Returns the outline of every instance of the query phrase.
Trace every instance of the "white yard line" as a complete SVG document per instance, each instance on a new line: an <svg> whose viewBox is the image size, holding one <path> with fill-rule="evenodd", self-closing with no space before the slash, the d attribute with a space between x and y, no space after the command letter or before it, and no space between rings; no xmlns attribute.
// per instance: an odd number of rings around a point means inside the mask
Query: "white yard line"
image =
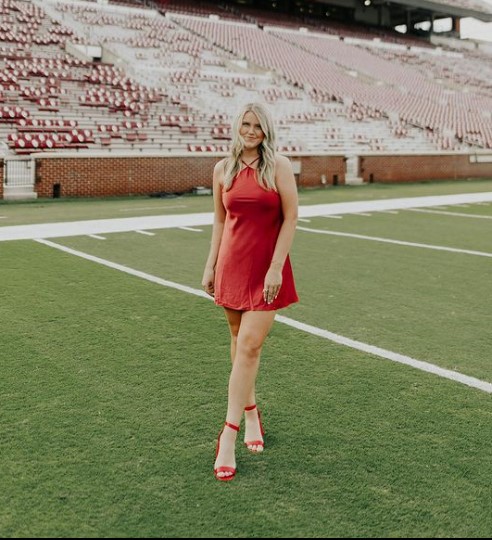
<svg viewBox="0 0 492 540"><path fill-rule="evenodd" d="M280 315L276 315L277 321L300 330L351 348L409 366L489 393L492 393L492 384L488 382L437 366L431 363L422 361L368 344L347 338L320 328L297 321ZM176 283L134 269L120 264L116 263L43 239L35 240L42 244L102 265L146 280L164 286L211 300L211 297L201 290Z"/></svg>
<svg viewBox="0 0 492 540"><path fill-rule="evenodd" d="M467 376L455 371L442 368L431 363L418 360L408 356L397 353L339 335L320 328L297 321L280 315L276 315L276 320L302 331L324 338L333 342L399 363L461 383L484 391L488 393L492 393L492 383L487 382L476 378Z"/></svg>
<svg viewBox="0 0 492 540"><path fill-rule="evenodd" d="M148 216L141 217L95 220L0 227L0 241L43 238L51 238L133 231L137 229L142 230L164 229L168 228L209 226L213 224L213 212L185 214ZM425 197L419 197L365 201L303 206L299 207L299 217L304 218L319 216L331 216L385 210L397 210L405 208L417 208L439 206L447 204L486 202L492 202L492 192Z"/></svg>
<svg viewBox="0 0 492 540"><path fill-rule="evenodd" d="M91 234L93 235L87 235L91 238L99 240L106 240L106 238L99 235Z"/></svg>
<svg viewBox="0 0 492 540"><path fill-rule="evenodd" d="M297 229L306 232L321 234L354 238L358 239L375 241L399 245L422 248L465 254L487 257L492 257L492 253L460 249L443 246L417 243L370 236L351 233L314 229L298 226Z"/></svg>
<svg viewBox="0 0 492 540"><path fill-rule="evenodd" d="M147 231L141 230L135 230L136 233L149 236L155 236L155 233Z"/></svg>
<svg viewBox="0 0 492 540"><path fill-rule="evenodd" d="M194 228L185 226L181 226L183 227L179 227L179 229L194 232L203 232L203 229Z"/></svg>
<svg viewBox="0 0 492 540"><path fill-rule="evenodd" d="M161 208L156 208L156 206L150 207L141 207L129 208L119 209L120 212L132 212L138 210L138 211L143 210L158 210L164 212L168 210L169 209L181 208L185 208L188 206L186 205L173 205L169 206L164 206Z"/></svg>
<svg viewBox="0 0 492 540"><path fill-rule="evenodd" d="M311 220L309 219L302 218L298 218L298 221L302 222L311 223Z"/></svg>
<svg viewBox="0 0 492 540"><path fill-rule="evenodd" d="M210 300L210 296L203 291L196 289L160 278L117 263L94 256L44 239L36 239L37 242L65 252L105 266L161 285L206 298Z"/></svg>
<svg viewBox="0 0 492 540"><path fill-rule="evenodd" d="M486 215L471 214L456 212L444 211L436 210L422 209L415 208L411 209L407 209L410 211L422 213L426 213L444 215L462 217L481 219L492 219L492 216Z"/></svg>
<svg viewBox="0 0 492 540"><path fill-rule="evenodd" d="M343 219L343 216L335 215L324 215L319 217L325 218L334 219Z"/></svg>

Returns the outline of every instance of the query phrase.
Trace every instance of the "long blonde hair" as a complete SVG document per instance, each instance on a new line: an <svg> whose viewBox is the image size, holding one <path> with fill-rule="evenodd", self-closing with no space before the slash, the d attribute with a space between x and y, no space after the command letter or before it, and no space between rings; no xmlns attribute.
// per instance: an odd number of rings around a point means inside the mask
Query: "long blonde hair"
<svg viewBox="0 0 492 540"><path fill-rule="evenodd" d="M232 134L231 155L227 158L225 164L224 187L227 191L231 187L234 179L241 169L241 156L244 146L244 141L240 134L240 130L244 115L248 112L254 113L257 117L264 135L264 139L258 148L260 158L256 172L259 185L265 189L277 191L275 180L275 157L276 139L273 121L269 111L263 104L255 102L244 105L235 119L232 126Z"/></svg>

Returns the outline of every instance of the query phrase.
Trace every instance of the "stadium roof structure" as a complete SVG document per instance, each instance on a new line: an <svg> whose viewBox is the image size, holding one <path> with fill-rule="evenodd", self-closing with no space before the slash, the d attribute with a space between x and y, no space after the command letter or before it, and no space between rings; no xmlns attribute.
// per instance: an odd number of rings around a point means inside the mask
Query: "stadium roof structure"
<svg viewBox="0 0 492 540"><path fill-rule="evenodd" d="M430 11L440 15L462 17L471 17L488 22L492 22L492 6L481 0L455 0L451 1L445 0L392 0L392 3L401 5L405 7Z"/></svg>
<svg viewBox="0 0 492 540"><path fill-rule="evenodd" d="M336 6L342 8L355 9L360 12L362 10L368 12L372 10L384 9L388 13L390 13L391 25L405 24L408 21L409 13L412 21L447 18L452 17L457 18L470 17L481 20L485 22L492 22L492 6L481 0L317 0L317 2L329 6Z"/></svg>

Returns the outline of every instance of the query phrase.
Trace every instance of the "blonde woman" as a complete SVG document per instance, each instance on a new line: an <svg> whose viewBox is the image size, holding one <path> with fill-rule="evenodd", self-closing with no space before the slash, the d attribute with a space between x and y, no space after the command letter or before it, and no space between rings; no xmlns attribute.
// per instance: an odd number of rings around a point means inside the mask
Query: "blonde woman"
<svg viewBox="0 0 492 540"><path fill-rule="evenodd" d="M210 250L203 276L202 285L205 291L214 297L216 304L224 308L230 331L232 368L229 381L226 422L218 437L214 470L215 477L221 481L231 481L236 475L235 445L243 410L245 414L245 444L251 452L258 453L264 450L263 428L259 411L256 405L255 384L259 366L261 349L274 321L276 310L298 301L289 255L297 222L297 190L291 164L288 158L277 154L274 127L269 111L261 103L250 103L243 107L233 123L231 155L215 164L213 178L214 208L215 216Z"/></svg>

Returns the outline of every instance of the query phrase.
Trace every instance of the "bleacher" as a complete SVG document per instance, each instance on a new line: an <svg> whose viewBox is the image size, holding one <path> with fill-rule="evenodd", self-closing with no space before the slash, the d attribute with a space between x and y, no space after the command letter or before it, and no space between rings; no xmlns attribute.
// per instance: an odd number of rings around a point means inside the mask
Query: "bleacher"
<svg viewBox="0 0 492 540"><path fill-rule="evenodd" d="M0 134L13 154L70 149L77 152L198 152L227 151L230 134L229 124L240 103L260 98L269 104L279 127L279 149L288 152L343 152L349 155L362 151L402 151L415 152L492 148L490 60L479 54L438 50L413 38L378 35L372 31L333 25L296 28L294 19L281 21L285 26L267 25L273 21L250 10L238 14L216 8L212 18L193 2L167 2L164 14L129 0L122 5L88 2L0 0L3 22L0 26ZM81 60L67 53L66 43L101 46L104 61Z"/></svg>

